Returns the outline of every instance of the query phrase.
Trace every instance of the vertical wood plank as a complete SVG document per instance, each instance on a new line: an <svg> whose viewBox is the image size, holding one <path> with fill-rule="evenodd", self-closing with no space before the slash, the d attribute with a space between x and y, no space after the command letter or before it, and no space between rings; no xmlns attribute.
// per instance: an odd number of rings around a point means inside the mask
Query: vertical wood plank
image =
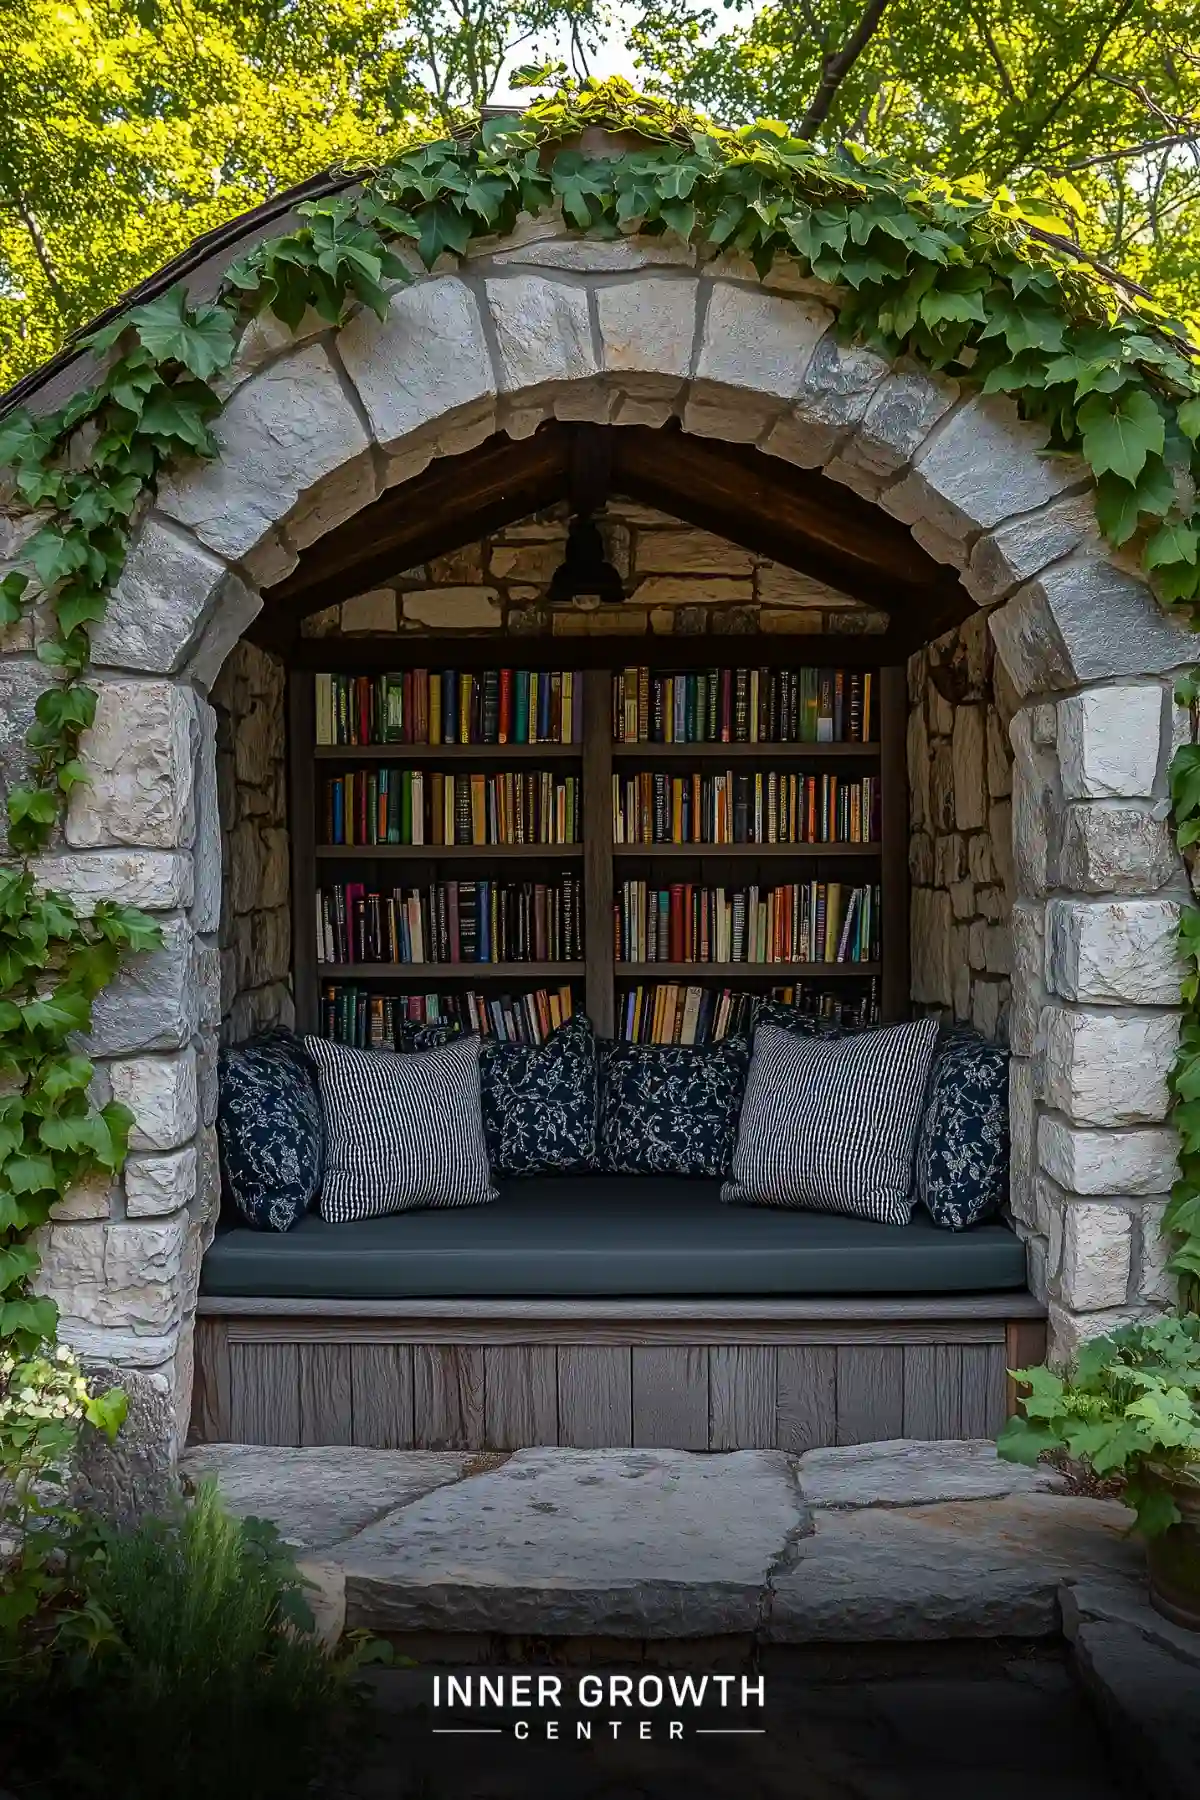
<svg viewBox="0 0 1200 1800"><path fill-rule="evenodd" d="M732 1346L710 1346L710 1448L716 1450L774 1446L776 1439L776 1350L774 1346Z"/></svg>
<svg viewBox="0 0 1200 1800"><path fill-rule="evenodd" d="M319 1015L315 933L316 858L316 768L313 753L315 741L315 677L311 672L292 669L288 675L288 821L291 862L292 920L291 941L294 996L297 1032L316 1032L319 1027Z"/></svg>
<svg viewBox="0 0 1200 1800"><path fill-rule="evenodd" d="M881 806L880 877L883 891L881 1012L884 1022L907 1018L909 1010L908 829L908 792L906 746L907 718L907 673L904 665L891 665L878 671L879 691Z"/></svg>
<svg viewBox="0 0 1200 1800"><path fill-rule="evenodd" d="M478 1449L484 1446L484 1350L482 1346L417 1344L413 1347L414 1447L425 1449Z"/></svg>
<svg viewBox="0 0 1200 1800"><path fill-rule="evenodd" d="M629 1447L632 1442L631 1389L631 1354L629 1346L563 1345L558 1348L557 1361L559 1443L574 1447Z"/></svg>
<svg viewBox="0 0 1200 1800"><path fill-rule="evenodd" d="M195 1321L193 1396L190 1425L190 1441L204 1443L231 1441L232 1434L228 1332L226 1322L219 1318L200 1318Z"/></svg>
<svg viewBox="0 0 1200 1800"><path fill-rule="evenodd" d="M487 1448L514 1449L558 1443L557 1361L554 1345L486 1345L484 1352L484 1441Z"/></svg>
<svg viewBox="0 0 1200 1800"><path fill-rule="evenodd" d="M962 1434L965 1438L992 1437L1002 1428L1005 1417L1006 1377L1004 1346L1000 1344L973 1344L962 1346Z"/></svg>
<svg viewBox="0 0 1200 1800"><path fill-rule="evenodd" d="M885 1345L851 1345L838 1347L837 1390L837 1442L842 1445L899 1438L903 1433L904 1347Z"/></svg>
<svg viewBox="0 0 1200 1800"><path fill-rule="evenodd" d="M608 669L589 669L583 672L583 735L582 739L584 936L586 1009L599 1037L612 1038L614 1029L614 955L612 922L613 886L611 774L612 770L611 673Z"/></svg>
<svg viewBox="0 0 1200 1800"><path fill-rule="evenodd" d="M229 1346L231 1416L231 1438L234 1442L294 1446L300 1444L299 1375L298 1348L295 1344L231 1342Z"/></svg>
<svg viewBox="0 0 1200 1800"><path fill-rule="evenodd" d="M709 1443L709 1355L705 1346L634 1346L632 1350L632 1441L635 1446L706 1450Z"/></svg>
<svg viewBox="0 0 1200 1800"><path fill-rule="evenodd" d="M351 1351L352 1442L360 1446L405 1449L413 1446L413 1379L412 1346L407 1344L353 1344Z"/></svg>
<svg viewBox="0 0 1200 1800"><path fill-rule="evenodd" d="M903 1352L903 1435L908 1438L933 1441L961 1437L962 1346L953 1344L905 1345Z"/></svg>
<svg viewBox="0 0 1200 1800"><path fill-rule="evenodd" d="M353 1346L346 1344L306 1343L299 1346L299 1396L300 1442L305 1445L326 1445L349 1444L353 1442L353 1414L351 1362Z"/></svg>
<svg viewBox="0 0 1200 1800"><path fill-rule="evenodd" d="M1011 1417L1021 1410L1021 1401L1024 1390L1007 1371L1036 1366L1045 1361L1047 1332L1045 1320L1036 1319L1020 1319L1006 1321L1005 1359L1006 1363L1006 1382L1005 1403L1006 1417Z"/></svg>
<svg viewBox="0 0 1200 1800"><path fill-rule="evenodd" d="M795 1452L836 1444L837 1350L832 1346L781 1346L777 1350L777 1447Z"/></svg>

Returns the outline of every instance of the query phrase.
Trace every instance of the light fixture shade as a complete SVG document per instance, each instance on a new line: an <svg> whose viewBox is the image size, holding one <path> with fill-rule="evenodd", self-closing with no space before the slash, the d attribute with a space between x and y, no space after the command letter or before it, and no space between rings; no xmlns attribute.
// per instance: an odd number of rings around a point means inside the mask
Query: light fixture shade
<svg viewBox="0 0 1200 1800"><path fill-rule="evenodd" d="M605 559L603 542L597 525L590 517L576 517L570 523L563 561L553 574L547 591L550 605L581 605L586 609L589 600L595 605L621 604L625 597L622 581L614 566Z"/></svg>

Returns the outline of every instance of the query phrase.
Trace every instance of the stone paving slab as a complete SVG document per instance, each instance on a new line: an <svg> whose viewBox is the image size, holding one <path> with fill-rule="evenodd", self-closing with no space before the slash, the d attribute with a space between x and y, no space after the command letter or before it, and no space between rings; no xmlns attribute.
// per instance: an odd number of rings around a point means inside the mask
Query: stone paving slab
<svg viewBox="0 0 1200 1800"><path fill-rule="evenodd" d="M294 1447L217 1444L192 1447L180 1458L180 1473L193 1483L213 1475L230 1510L242 1516L253 1515L273 1519L285 1539L301 1551L322 1551L444 1484L458 1482L479 1459L471 1454L394 1451L342 1446Z"/></svg>
<svg viewBox="0 0 1200 1800"><path fill-rule="evenodd" d="M858 1445L815 1449L798 1459L798 1475L805 1500L814 1508L906 1507L950 1501L998 1499L1012 1494L1064 1491L1067 1484L1060 1472L1045 1465L1026 1466L999 1459L992 1439L935 1442L901 1439Z"/></svg>
<svg viewBox="0 0 1200 1800"><path fill-rule="evenodd" d="M1087 1576L1133 1578L1144 1562L1141 1547L1125 1538L1132 1516L1119 1503L1051 1494L1027 1494L989 1500L926 1504L907 1511L888 1506L816 1513L814 1535L797 1545L792 1565L776 1582L766 1635L780 1643L1051 1635L1059 1630L1058 1588L1065 1581Z"/></svg>
<svg viewBox="0 0 1200 1800"><path fill-rule="evenodd" d="M557 1448L517 1452L502 1466L456 1486L443 1486L380 1520L329 1552L345 1568L347 1624L399 1631L673 1638L753 1632L760 1627L772 1578L813 1523L797 1489L791 1458L775 1451L740 1451L717 1457L667 1450L573 1450Z"/></svg>

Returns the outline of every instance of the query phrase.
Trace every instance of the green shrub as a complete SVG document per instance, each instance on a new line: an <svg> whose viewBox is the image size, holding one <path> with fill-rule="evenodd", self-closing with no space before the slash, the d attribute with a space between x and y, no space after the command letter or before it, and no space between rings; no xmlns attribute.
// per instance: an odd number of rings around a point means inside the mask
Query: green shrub
<svg viewBox="0 0 1200 1800"><path fill-rule="evenodd" d="M1137 1529L1148 1538L1160 1534L1181 1517L1170 1490L1170 1483L1200 1484L1200 1316L1193 1314L1127 1326L1084 1345L1071 1375L1064 1379L1043 1366L1013 1372L1030 1389L1023 1416L1011 1419L997 1442L999 1455L1030 1464L1046 1451L1060 1451L1102 1476L1125 1476L1127 1501L1137 1514Z"/></svg>

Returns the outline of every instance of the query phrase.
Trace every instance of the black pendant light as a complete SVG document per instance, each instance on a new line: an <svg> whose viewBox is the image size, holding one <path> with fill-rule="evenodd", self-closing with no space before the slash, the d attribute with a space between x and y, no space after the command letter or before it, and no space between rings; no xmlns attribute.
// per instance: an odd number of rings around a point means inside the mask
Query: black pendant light
<svg viewBox="0 0 1200 1800"><path fill-rule="evenodd" d="M606 558L602 537L593 515L607 500L610 469L609 439L604 428L580 424L573 433L570 468L570 502L572 510L564 556L549 583L547 597L551 606L572 606L581 610L595 610L602 606L621 604L625 598L623 583L615 567Z"/></svg>

